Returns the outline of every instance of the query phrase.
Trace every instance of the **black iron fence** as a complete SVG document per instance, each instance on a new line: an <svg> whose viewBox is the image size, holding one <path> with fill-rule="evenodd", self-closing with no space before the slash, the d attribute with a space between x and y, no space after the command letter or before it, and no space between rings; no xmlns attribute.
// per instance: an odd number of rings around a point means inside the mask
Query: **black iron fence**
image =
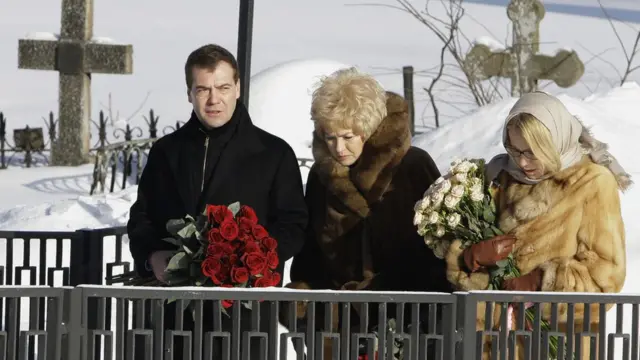
<svg viewBox="0 0 640 360"><path fill-rule="evenodd" d="M403 292L297 291L285 289L135 288L105 285L104 277L133 269L125 231L123 227L67 232L0 232L0 246L4 245L5 255L0 264L0 359L55 359L261 359L376 359L419 359L549 359L552 352L560 359L640 359L640 295L605 294L477 292L447 294ZM532 317L524 316L527 305L532 309ZM549 327L543 328L543 319Z"/></svg>

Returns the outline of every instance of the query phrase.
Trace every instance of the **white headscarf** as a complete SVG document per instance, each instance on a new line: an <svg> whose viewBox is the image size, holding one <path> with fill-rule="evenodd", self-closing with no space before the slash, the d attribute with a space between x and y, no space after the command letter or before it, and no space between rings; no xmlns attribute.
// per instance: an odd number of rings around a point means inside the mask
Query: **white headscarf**
<svg viewBox="0 0 640 360"><path fill-rule="evenodd" d="M560 155L561 163L561 170L571 167L580 161L587 153L593 162L607 167L616 177L620 188L624 191L632 184L631 177L611 154L607 150L607 145L595 139L586 127L574 116L568 110L560 100L553 96L544 92L537 91L530 93L526 93L515 103L505 121L503 129L503 143L506 147L508 140L508 133L507 126L511 120L519 114L526 113L533 115L538 120L550 131L553 143ZM488 181L494 180L501 170L505 170L517 180L527 184L535 184L552 175L552 173L540 179L529 179L507 153L498 155L491 160L487 166Z"/></svg>

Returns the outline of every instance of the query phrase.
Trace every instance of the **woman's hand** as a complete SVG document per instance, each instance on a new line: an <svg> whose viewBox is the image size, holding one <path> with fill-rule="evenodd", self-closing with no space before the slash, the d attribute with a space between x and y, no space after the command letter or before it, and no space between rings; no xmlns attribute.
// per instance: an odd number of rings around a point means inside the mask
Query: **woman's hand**
<svg viewBox="0 0 640 360"><path fill-rule="evenodd" d="M504 280L502 284L502 289L512 291L539 291L541 287L542 281L543 271L538 268L525 275L515 278Z"/></svg>
<svg viewBox="0 0 640 360"><path fill-rule="evenodd" d="M471 272L475 272L485 267L494 265L499 261L505 259L512 251L516 238L512 235L500 235L491 239L482 241L476 244L470 246L464 250L463 255L464 262L466 266Z"/></svg>

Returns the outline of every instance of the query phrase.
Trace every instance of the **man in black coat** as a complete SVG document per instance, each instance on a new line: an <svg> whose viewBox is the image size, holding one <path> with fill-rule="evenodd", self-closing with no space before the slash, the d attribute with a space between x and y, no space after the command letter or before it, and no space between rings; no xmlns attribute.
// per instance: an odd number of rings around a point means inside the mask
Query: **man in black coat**
<svg viewBox="0 0 640 360"><path fill-rule="evenodd" d="M130 248L137 270L142 275L153 275L163 281L163 272L176 247L162 240L169 235L165 228L168 220L182 218L187 214L193 216L202 213L207 204L228 205L236 201L253 207L260 222L278 242L279 265L276 271L283 274L285 262L299 252L303 245L307 214L298 162L292 148L283 140L254 126L246 108L240 101L240 84L236 59L228 50L216 45L205 45L192 52L186 61L185 70L188 100L193 106L191 117L183 127L157 141L149 152L148 160L140 180L137 200L131 208L128 229ZM175 307L170 305L165 308L165 328L173 328ZM262 327L259 331L268 331L266 325L270 317L267 306L261 306ZM205 312L204 321L205 331L211 330L212 314ZM185 330L190 330L191 313L185 313ZM223 320L223 330L230 331L231 322L226 316ZM252 345L252 358L259 358L258 347ZM242 324L250 324L250 311L242 319ZM180 358L183 350L175 349L174 359Z"/></svg>

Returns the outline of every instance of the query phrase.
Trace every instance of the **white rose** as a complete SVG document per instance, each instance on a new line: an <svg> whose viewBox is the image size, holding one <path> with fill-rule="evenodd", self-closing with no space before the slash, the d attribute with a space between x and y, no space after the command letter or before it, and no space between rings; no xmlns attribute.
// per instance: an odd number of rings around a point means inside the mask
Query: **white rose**
<svg viewBox="0 0 640 360"><path fill-rule="evenodd" d="M462 160L457 158L455 158L450 164L451 168L455 168L458 164L462 162Z"/></svg>
<svg viewBox="0 0 640 360"><path fill-rule="evenodd" d="M484 194L481 192L471 192L471 193L470 197L472 201L476 202L480 202L484 200Z"/></svg>
<svg viewBox="0 0 640 360"><path fill-rule="evenodd" d="M439 225L437 227L434 235L439 238L445 235L445 228L443 226Z"/></svg>
<svg viewBox="0 0 640 360"><path fill-rule="evenodd" d="M433 184L439 184L444 181L444 177L442 176L441 176L433 182L435 183Z"/></svg>
<svg viewBox="0 0 640 360"><path fill-rule="evenodd" d="M427 221L430 224L435 224L439 222L440 218L439 214L437 212L433 211L429 214Z"/></svg>
<svg viewBox="0 0 640 360"><path fill-rule="evenodd" d="M424 220L424 216L423 216L422 212L416 212L414 216L413 224L416 226L420 224Z"/></svg>
<svg viewBox="0 0 640 360"><path fill-rule="evenodd" d="M458 173L452 178L454 179L456 183L462 184L466 184L468 180L467 178L467 174L465 173Z"/></svg>
<svg viewBox="0 0 640 360"><path fill-rule="evenodd" d="M463 185L454 185L450 193L451 196L460 198L464 195L465 189Z"/></svg>
<svg viewBox="0 0 640 360"><path fill-rule="evenodd" d="M482 183L480 179L478 178L472 178L470 181L471 186L470 188L470 192L473 193L481 193L483 189L482 188Z"/></svg>
<svg viewBox="0 0 640 360"><path fill-rule="evenodd" d="M473 164L471 162L467 161L463 161L456 166L455 172L458 173L465 173L469 172L472 168Z"/></svg>
<svg viewBox="0 0 640 360"><path fill-rule="evenodd" d="M424 241L427 246L431 248L435 243L435 239L431 236L429 235L425 235L424 237Z"/></svg>
<svg viewBox="0 0 640 360"><path fill-rule="evenodd" d="M447 208L451 209L455 208L461 199L462 198L450 195L447 195L444 199L444 204Z"/></svg>
<svg viewBox="0 0 640 360"><path fill-rule="evenodd" d="M429 208L430 203L430 199L428 197L422 199L417 202L416 203L414 207L414 211L419 212L423 212Z"/></svg>
<svg viewBox="0 0 640 360"><path fill-rule="evenodd" d="M454 228L458 226L460 222L461 218L460 214L457 213L453 213L448 216L447 217L447 224L452 228Z"/></svg>
<svg viewBox="0 0 640 360"><path fill-rule="evenodd" d="M446 179L444 180L438 184L438 187L437 192L446 193L451 189L452 185L450 181L451 180Z"/></svg>
<svg viewBox="0 0 640 360"><path fill-rule="evenodd" d="M444 194L441 192L436 192L432 194L431 194L430 198L432 205L432 207L437 208L440 206L444 198Z"/></svg>

